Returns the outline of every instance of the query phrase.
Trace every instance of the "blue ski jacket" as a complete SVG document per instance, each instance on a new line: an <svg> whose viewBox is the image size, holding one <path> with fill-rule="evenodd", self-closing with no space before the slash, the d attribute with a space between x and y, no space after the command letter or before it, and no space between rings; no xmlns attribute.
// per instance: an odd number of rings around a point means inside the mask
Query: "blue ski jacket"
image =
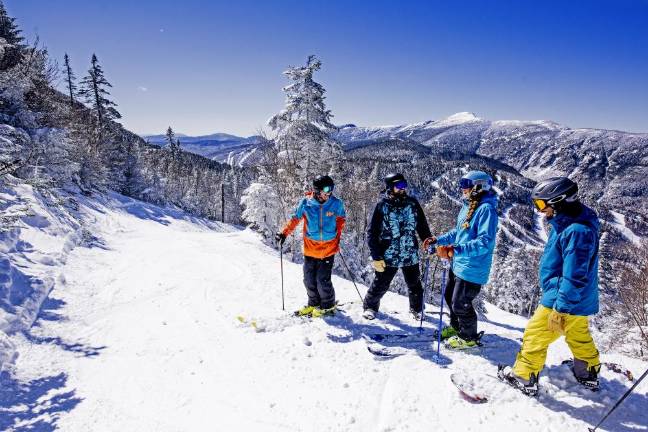
<svg viewBox="0 0 648 432"><path fill-rule="evenodd" d="M597 313L599 309L598 276L599 223L596 212L581 204L581 210L575 216L559 213L549 221L551 229L540 263L539 272L539 279L543 294L541 301L543 306L573 315L591 315Z"/></svg>
<svg viewBox="0 0 648 432"><path fill-rule="evenodd" d="M472 217L468 228L462 227L469 209L469 202L464 199L464 204L458 215L456 227L452 230L438 237L437 245L454 245L454 255L452 265L452 270L455 275L466 281L481 285L487 283L491 267L494 247L495 247L498 224L497 206L498 200L496 193L491 191L482 198Z"/></svg>

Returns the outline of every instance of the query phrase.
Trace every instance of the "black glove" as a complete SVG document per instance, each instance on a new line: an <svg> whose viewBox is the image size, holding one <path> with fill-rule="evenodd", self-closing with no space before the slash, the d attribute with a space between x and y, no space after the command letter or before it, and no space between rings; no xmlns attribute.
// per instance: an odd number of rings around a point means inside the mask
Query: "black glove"
<svg viewBox="0 0 648 432"><path fill-rule="evenodd" d="M280 244L278 245L283 245L286 239L286 236L281 232L277 232L275 236L275 240Z"/></svg>

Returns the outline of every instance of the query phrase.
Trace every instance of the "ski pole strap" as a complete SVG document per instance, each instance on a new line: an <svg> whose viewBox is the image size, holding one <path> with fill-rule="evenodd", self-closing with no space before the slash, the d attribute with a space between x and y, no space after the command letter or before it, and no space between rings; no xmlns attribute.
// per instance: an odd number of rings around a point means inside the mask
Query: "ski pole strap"
<svg viewBox="0 0 648 432"><path fill-rule="evenodd" d="M587 428L591 432L595 432L597 429L607 418L623 401L628 396L632 393L632 392L639 384L648 374L648 368L646 370L630 389L628 389L625 393L615 404L608 412L598 423L594 428Z"/></svg>

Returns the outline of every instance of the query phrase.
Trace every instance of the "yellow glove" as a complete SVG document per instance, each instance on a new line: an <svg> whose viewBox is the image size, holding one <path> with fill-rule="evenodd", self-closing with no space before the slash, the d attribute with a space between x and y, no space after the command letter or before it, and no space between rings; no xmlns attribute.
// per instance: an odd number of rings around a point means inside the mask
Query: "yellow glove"
<svg viewBox="0 0 648 432"><path fill-rule="evenodd" d="M376 272L384 272L386 266L384 260L374 260L372 263L373 266Z"/></svg>
<svg viewBox="0 0 648 432"><path fill-rule="evenodd" d="M547 327L549 331L558 332L564 335L565 331L565 314L559 312L553 309L548 316Z"/></svg>

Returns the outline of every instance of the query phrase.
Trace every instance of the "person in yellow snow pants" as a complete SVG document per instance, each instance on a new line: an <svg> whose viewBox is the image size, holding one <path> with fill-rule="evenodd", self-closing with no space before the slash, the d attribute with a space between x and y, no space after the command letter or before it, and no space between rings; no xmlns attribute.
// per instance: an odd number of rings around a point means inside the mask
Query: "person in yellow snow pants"
<svg viewBox="0 0 648 432"><path fill-rule="evenodd" d="M574 356L572 371L578 382L594 390L598 389L598 375L600 368L599 354L588 328L588 317L599 311L598 272L599 231L600 224L596 213L578 200L576 183L565 177L554 177L539 182L532 191L532 200L537 210L545 216L550 230L539 267L539 283L542 293L539 306L525 329L522 345L513 367L500 365L498 369L498 377L529 395L537 394L538 375L544 366L549 345L563 335Z"/></svg>
<svg viewBox="0 0 648 432"><path fill-rule="evenodd" d="M540 305L528 323L524 333L522 346L517 356L513 371L519 377L529 380L532 374L538 375L544 366L549 345L564 335L567 343L575 358L587 363L587 368L596 367L600 364L599 353L589 332L588 317L584 316L565 314L558 314L557 325L562 321L562 329L550 330L548 322L553 309Z"/></svg>

